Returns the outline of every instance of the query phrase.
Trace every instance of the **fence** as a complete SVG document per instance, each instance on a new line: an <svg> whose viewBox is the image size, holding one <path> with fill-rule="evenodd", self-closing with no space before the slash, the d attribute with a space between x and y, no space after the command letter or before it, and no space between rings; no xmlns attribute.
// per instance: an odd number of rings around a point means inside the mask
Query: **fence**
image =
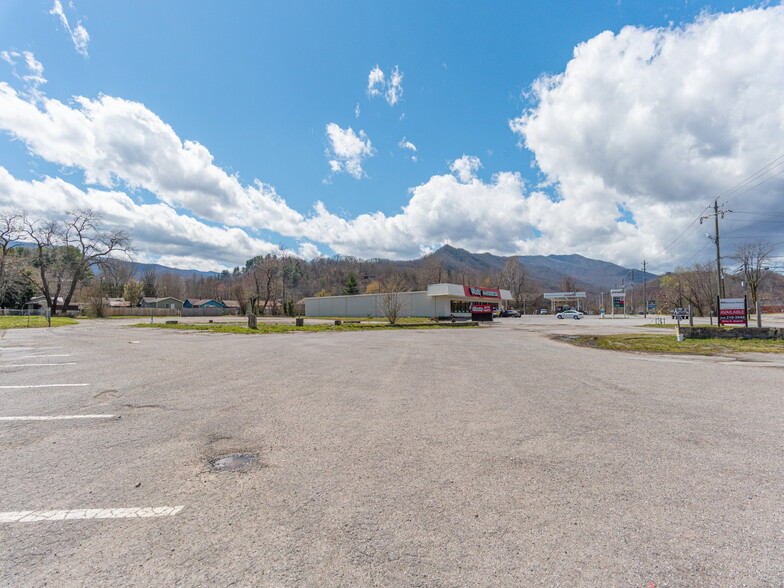
<svg viewBox="0 0 784 588"><path fill-rule="evenodd" d="M213 316L234 315L238 315L238 309L207 307L204 308L184 308L180 309L181 316L186 317Z"/></svg>
<svg viewBox="0 0 784 588"><path fill-rule="evenodd" d="M51 325L51 314L49 308L23 309L6 309L0 308L0 316L19 317L23 318L26 317L26 321L28 328L30 325L30 320L31 316L43 316L50 327Z"/></svg>
<svg viewBox="0 0 784 588"><path fill-rule="evenodd" d="M155 316L159 317L164 316L179 316L178 309L123 307L103 307L104 316L142 316L146 317Z"/></svg>
<svg viewBox="0 0 784 588"><path fill-rule="evenodd" d="M46 316L48 312L47 308L19 309L10 309L0 308L0 316Z"/></svg>
<svg viewBox="0 0 784 588"><path fill-rule="evenodd" d="M228 309L211 307L201 308L183 308L179 309L165 308L113 307L104 307L104 316L123 316L164 317L171 316L194 317L213 316L234 315L238 314L238 309Z"/></svg>

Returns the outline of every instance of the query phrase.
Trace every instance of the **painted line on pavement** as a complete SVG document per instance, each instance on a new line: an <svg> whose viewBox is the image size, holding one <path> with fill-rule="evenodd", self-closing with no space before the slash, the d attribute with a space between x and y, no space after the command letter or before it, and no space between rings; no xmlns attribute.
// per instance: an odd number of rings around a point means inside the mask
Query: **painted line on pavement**
<svg viewBox="0 0 784 588"><path fill-rule="evenodd" d="M26 389L37 388L60 387L81 387L88 386L91 384L83 383L79 383L77 384L51 384L29 385L12 385L0 386L0 389Z"/></svg>
<svg viewBox="0 0 784 588"><path fill-rule="evenodd" d="M65 510L0 512L0 523L16 523L89 519L128 518L141 518L171 516L176 515L185 507L181 505L172 507L168 506L156 507L123 508L103 509L83 509Z"/></svg>
<svg viewBox="0 0 784 588"><path fill-rule="evenodd" d="M52 363L30 364L10 364L5 367L35 367L54 366L71 365L75 365L77 362L61 362L59 363Z"/></svg>
<svg viewBox="0 0 784 588"><path fill-rule="evenodd" d="M0 417L0 421L42 421L59 420L82 419L109 418L114 418L114 415L106 414L89 414L87 415L68 415L46 416L20 416Z"/></svg>
<svg viewBox="0 0 784 588"><path fill-rule="evenodd" d="M16 347L0 348L0 352L8 352L29 351L47 350L54 349L61 349L61 346L54 346L50 347Z"/></svg>
<svg viewBox="0 0 784 588"><path fill-rule="evenodd" d="M11 361L23 359L30 359L50 357L70 357L72 354L49 354L45 355L31 355L11 357L4 357L0 359L8 361Z"/></svg>

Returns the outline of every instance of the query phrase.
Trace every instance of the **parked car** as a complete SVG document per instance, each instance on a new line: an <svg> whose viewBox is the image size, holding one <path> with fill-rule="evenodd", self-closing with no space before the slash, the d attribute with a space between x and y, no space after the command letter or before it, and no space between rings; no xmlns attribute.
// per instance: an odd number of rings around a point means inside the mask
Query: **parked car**
<svg viewBox="0 0 784 588"><path fill-rule="evenodd" d="M581 312L576 310L567 310L556 314L556 318L561 319L572 318L576 320L581 319L585 314Z"/></svg>
<svg viewBox="0 0 784 588"><path fill-rule="evenodd" d="M539 313L540 315L544 315L548 314L548 313L547 309L543 309L545 308L541 309Z"/></svg>
<svg viewBox="0 0 784 588"><path fill-rule="evenodd" d="M501 311L499 316L502 317L521 317L521 315L519 311L512 309L506 309Z"/></svg>
<svg viewBox="0 0 784 588"><path fill-rule="evenodd" d="M689 319L689 310L679 307L675 308L671 315L673 320L685 320Z"/></svg>

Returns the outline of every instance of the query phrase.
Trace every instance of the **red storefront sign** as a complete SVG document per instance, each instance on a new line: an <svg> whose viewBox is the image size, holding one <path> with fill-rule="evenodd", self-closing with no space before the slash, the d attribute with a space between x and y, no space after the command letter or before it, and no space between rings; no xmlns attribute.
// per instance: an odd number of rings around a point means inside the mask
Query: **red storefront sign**
<svg viewBox="0 0 784 588"><path fill-rule="evenodd" d="M747 321L747 311L746 298L722 299L718 299L719 317L719 325L743 325L748 326Z"/></svg>
<svg viewBox="0 0 784 588"><path fill-rule="evenodd" d="M500 290L496 289L474 287L464 286L464 292L466 297L472 297L493 298L500 299Z"/></svg>
<svg viewBox="0 0 784 588"><path fill-rule="evenodd" d="M492 313L494 308L490 305L471 305L471 313Z"/></svg>

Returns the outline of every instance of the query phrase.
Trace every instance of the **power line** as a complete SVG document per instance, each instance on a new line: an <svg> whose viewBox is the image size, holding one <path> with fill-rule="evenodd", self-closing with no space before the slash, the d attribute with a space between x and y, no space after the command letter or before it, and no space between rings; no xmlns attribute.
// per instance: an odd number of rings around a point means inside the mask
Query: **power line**
<svg viewBox="0 0 784 588"><path fill-rule="evenodd" d="M745 179L734 186L726 190L714 198L719 199L728 197L723 204L725 204L746 191L737 194L733 194L744 187L744 185L755 181L768 173L773 169L782 165L784 165L784 154L782 154L766 165L761 168ZM783 171L778 173L784 173L784 169Z"/></svg>

